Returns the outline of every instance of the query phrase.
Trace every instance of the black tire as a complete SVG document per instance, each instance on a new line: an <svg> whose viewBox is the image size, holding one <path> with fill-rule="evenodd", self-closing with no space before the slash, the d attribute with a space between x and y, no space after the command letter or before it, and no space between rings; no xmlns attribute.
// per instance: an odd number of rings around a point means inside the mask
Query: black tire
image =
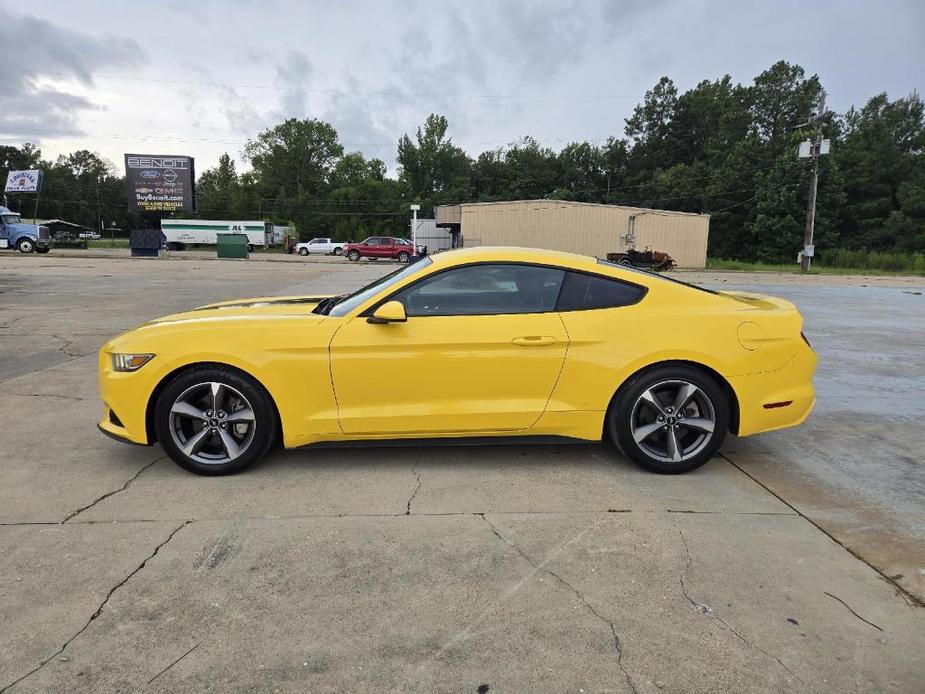
<svg viewBox="0 0 925 694"><path fill-rule="evenodd" d="M619 264L626 267L633 267L633 262L626 258L619 260Z"/></svg>
<svg viewBox="0 0 925 694"><path fill-rule="evenodd" d="M347 253L347 256L348 260L356 262L360 259L360 255L358 251L354 250L352 250Z"/></svg>
<svg viewBox="0 0 925 694"><path fill-rule="evenodd" d="M662 474L680 474L696 469L711 459L722 444L729 427L730 407L725 390L710 376L695 368L669 365L645 370L633 376L621 387L608 408L605 423L606 433L624 455L645 469ZM683 405L681 418L674 409L671 394L674 387L680 395L681 387L680 383L695 386L695 392ZM676 463L666 459L672 456L669 435L674 443L673 449L682 451ZM652 427L652 433L638 442L633 433L634 425L640 435ZM650 405L645 395L652 392L659 401L658 407ZM712 430L709 434L700 427L707 420L712 420ZM685 427L684 420L699 422L697 427ZM666 428L673 425L673 432Z"/></svg>
<svg viewBox="0 0 925 694"><path fill-rule="evenodd" d="M21 253L26 254L34 252L36 247L34 242L30 239L26 238L20 238L16 243L16 249Z"/></svg>
<svg viewBox="0 0 925 694"><path fill-rule="evenodd" d="M171 380L160 393L155 410L155 426L158 439L162 447L171 459L181 467L191 472L203 475L223 475L235 473L262 458L272 446L277 437L277 418L271 398L264 388L251 377L229 368L216 366L196 368L183 372ZM198 387L207 387L211 383L218 383L237 391L244 396L253 413L253 434L243 451L239 456L225 462L202 462L188 455L181 449L171 430L171 409L180 396Z"/></svg>
<svg viewBox="0 0 925 694"><path fill-rule="evenodd" d="M248 244L247 247L248 252L251 253L254 251L254 245L252 244Z"/></svg>
<svg viewBox="0 0 925 694"><path fill-rule="evenodd" d="M410 255L406 252L403 251L398 254L398 259L400 263L407 263L410 259Z"/></svg>
<svg viewBox="0 0 925 694"><path fill-rule="evenodd" d="M51 248L47 247L36 247L34 252L41 254L45 254L49 252Z"/></svg>
<svg viewBox="0 0 925 694"><path fill-rule="evenodd" d="M332 253L336 256L340 256L344 253L341 247L336 247Z"/></svg>
<svg viewBox="0 0 925 694"><path fill-rule="evenodd" d="M308 256L309 252L307 248L301 247L298 251L299 255L302 256Z"/></svg>

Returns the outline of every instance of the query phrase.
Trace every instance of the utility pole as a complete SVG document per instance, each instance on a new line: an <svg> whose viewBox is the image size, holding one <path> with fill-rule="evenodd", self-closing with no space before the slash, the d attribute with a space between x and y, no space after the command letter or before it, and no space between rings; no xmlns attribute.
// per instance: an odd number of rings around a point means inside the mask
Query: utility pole
<svg viewBox="0 0 925 694"><path fill-rule="evenodd" d="M413 214L411 233L411 239L413 250L413 254L417 255L416 233L417 229L417 213L420 209L420 204L411 204L410 208Z"/></svg>
<svg viewBox="0 0 925 694"><path fill-rule="evenodd" d="M801 258L801 272L807 272L810 268L814 250L813 241L818 183L819 157L823 152L823 122L825 114L825 106L826 94L823 89L820 96L815 122L816 126L816 137L810 148L810 156L812 160L812 172L810 180L807 201L806 223L804 237L803 252Z"/></svg>

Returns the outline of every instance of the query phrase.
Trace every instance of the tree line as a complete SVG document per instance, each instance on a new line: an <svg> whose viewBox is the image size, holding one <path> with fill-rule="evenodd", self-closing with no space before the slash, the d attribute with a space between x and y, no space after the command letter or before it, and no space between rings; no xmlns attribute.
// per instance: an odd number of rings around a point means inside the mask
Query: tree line
<svg viewBox="0 0 925 694"><path fill-rule="evenodd" d="M302 237L323 236L358 239L372 233L406 235L409 202L422 204L421 216L430 216L435 205L461 202L543 198L639 206L710 214L710 256L751 261L792 262L802 244L810 163L797 157L797 144L814 136L814 113L823 90L819 78L781 60L744 86L727 75L680 92L670 78L662 76L624 122L623 133L598 142L571 142L557 151L527 136L504 147L484 151L474 158L451 140L447 118L432 113L414 134L405 134L397 144L398 176L389 178L385 161L345 150L333 125L316 119L289 119L250 138L241 152L250 169L240 174L228 153L198 177L197 186L198 214L201 218L258 219L294 225ZM918 93L893 100L881 93L844 113L824 112L824 136L832 141L831 154L821 157L815 240L821 253L842 249L912 254L925 252L925 108ZM127 229L140 222L126 211L124 181L98 155L82 150L46 163L33 145L0 148L0 160L9 168L45 168L46 174L41 216L57 216L94 227L99 214Z"/></svg>

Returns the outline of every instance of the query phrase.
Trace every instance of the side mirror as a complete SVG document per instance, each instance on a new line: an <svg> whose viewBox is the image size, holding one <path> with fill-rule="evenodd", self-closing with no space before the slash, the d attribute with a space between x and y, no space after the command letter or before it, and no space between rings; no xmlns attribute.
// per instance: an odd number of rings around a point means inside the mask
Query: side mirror
<svg viewBox="0 0 925 694"><path fill-rule="evenodd" d="M367 318L367 323L383 324L397 322L407 322L407 317L403 303L396 301L390 301L377 308L375 312L371 316Z"/></svg>

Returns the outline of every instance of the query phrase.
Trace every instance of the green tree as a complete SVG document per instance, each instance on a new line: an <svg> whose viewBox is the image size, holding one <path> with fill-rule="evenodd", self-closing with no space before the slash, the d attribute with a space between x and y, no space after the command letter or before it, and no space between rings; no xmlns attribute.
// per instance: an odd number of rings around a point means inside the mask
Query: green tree
<svg viewBox="0 0 925 694"><path fill-rule="evenodd" d="M242 206L241 183L237 174L235 164L228 153L223 153L219 159L218 165L203 172L199 177L196 188L198 213L200 217L207 219L234 219L240 215Z"/></svg>
<svg viewBox="0 0 925 694"><path fill-rule="evenodd" d="M908 250L925 250L922 242L922 215L918 202L922 185L925 150L925 108L918 94L914 94L891 102L884 93L874 96L861 110L851 108L842 119L843 139L835 144L834 156L844 176L847 198L841 220L846 247L886 251L898 247Z"/></svg>
<svg viewBox="0 0 925 694"><path fill-rule="evenodd" d="M272 128L264 131L245 145L243 155L253 168L256 180L265 193L290 199L297 198L307 193L313 195L322 192L329 181L336 162L343 155L343 148L338 141L337 132L331 124L315 119L299 119L291 118Z"/></svg>
<svg viewBox="0 0 925 694"><path fill-rule="evenodd" d="M453 203L468 199L471 194L471 181L472 163L465 151L453 144L451 138L447 138L448 120L442 115L430 114L422 127L418 127L414 141L407 133L399 140L397 160L400 166L399 180L407 186L411 198L422 205L422 215L430 215L434 204Z"/></svg>

